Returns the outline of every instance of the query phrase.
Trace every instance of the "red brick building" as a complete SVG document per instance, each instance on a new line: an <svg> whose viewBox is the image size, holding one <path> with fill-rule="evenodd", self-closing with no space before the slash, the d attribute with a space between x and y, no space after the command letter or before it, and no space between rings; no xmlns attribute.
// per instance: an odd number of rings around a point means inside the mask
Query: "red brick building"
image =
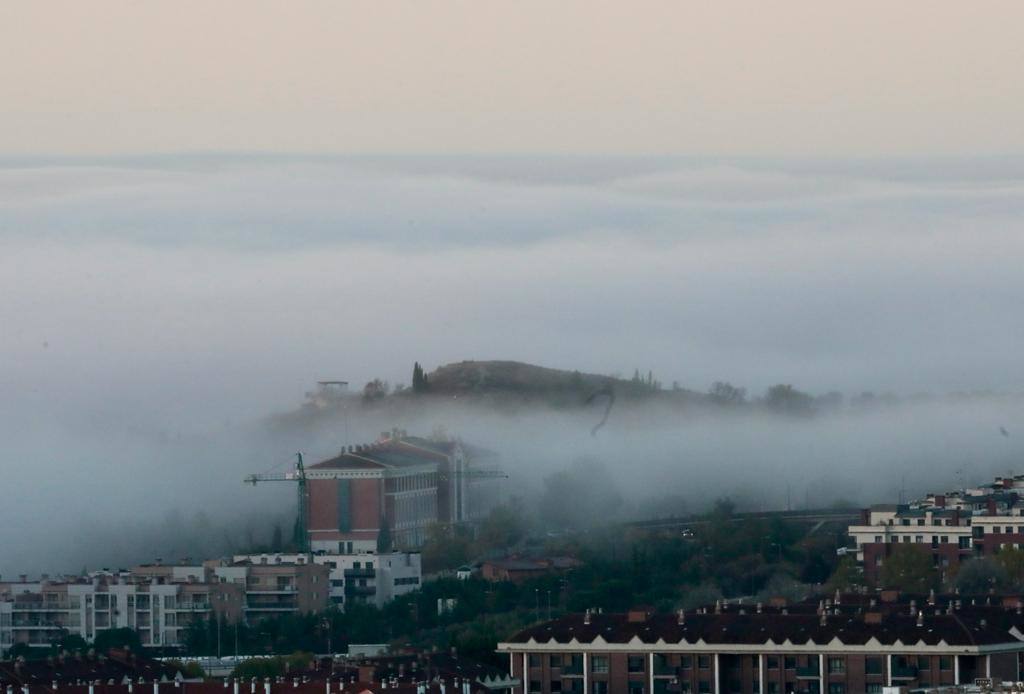
<svg viewBox="0 0 1024 694"><path fill-rule="evenodd" d="M526 629L498 646L498 651L509 655L509 674L523 682L516 694L586 693L660 694L664 693L745 694L858 694L879 692L890 686L913 688L970 683L979 677L1019 681L1024 657L1024 618L1016 600L1012 606L958 603L950 597L881 603L861 595L843 596L836 602L810 602L784 607L753 605L724 605L665 615L647 613L570 615Z"/></svg>
<svg viewBox="0 0 1024 694"><path fill-rule="evenodd" d="M416 548L422 545L428 527L435 523L452 524L475 520L485 515L499 499L496 480L503 476L493 468L494 454L453 440L434 440L409 436L397 430L382 435L374 444L350 447L335 457L310 466L306 470L309 497L307 526L312 550L343 554L378 551L383 531L395 548Z"/></svg>

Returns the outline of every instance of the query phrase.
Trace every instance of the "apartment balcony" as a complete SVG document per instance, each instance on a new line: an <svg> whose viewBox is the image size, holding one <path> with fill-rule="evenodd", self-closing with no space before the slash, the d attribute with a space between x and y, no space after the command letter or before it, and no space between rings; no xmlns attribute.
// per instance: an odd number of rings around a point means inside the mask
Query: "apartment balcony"
<svg viewBox="0 0 1024 694"><path fill-rule="evenodd" d="M41 622L24 622L16 621L12 623L12 628L18 630L41 630L45 631L58 630L62 630L66 628L65 626L61 624Z"/></svg>
<svg viewBox="0 0 1024 694"><path fill-rule="evenodd" d="M580 662L576 664L569 663L562 666L560 671L562 676L583 676L583 663Z"/></svg>
<svg viewBox="0 0 1024 694"><path fill-rule="evenodd" d="M176 608L179 611L209 611L212 605L208 602L194 602L192 603L179 603Z"/></svg>
<svg viewBox="0 0 1024 694"><path fill-rule="evenodd" d="M660 663L655 659L654 670L654 676L668 676L675 677L678 673L678 669L677 667L667 663Z"/></svg>
<svg viewBox="0 0 1024 694"><path fill-rule="evenodd" d="M820 677L820 670L818 665L816 662L815 664L796 668L796 677L799 679L816 679Z"/></svg>
<svg viewBox="0 0 1024 694"><path fill-rule="evenodd" d="M275 595L277 594L290 595L298 593L298 588L291 586L279 586L277 587L250 587L246 589L246 594L267 595Z"/></svg>
<svg viewBox="0 0 1024 694"><path fill-rule="evenodd" d="M918 675L918 667L907 665L894 665L892 668L892 679L911 679L909 680L917 679Z"/></svg>
<svg viewBox="0 0 1024 694"><path fill-rule="evenodd" d="M350 568L344 570L344 576L347 578L375 578L376 574L376 569L372 567L368 568Z"/></svg>
<svg viewBox="0 0 1024 694"><path fill-rule="evenodd" d="M14 612L49 612L66 611L72 609L78 609L77 605L72 607L71 603L64 601L55 602L53 601L45 601L21 602L15 601L12 608Z"/></svg>
<svg viewBox="0 0 1024 694"><path fill-rule="evenodd" d="M376 586L361 586L349 584L344 589L346 595L359 596L374 596L376 593Z"/></svg>

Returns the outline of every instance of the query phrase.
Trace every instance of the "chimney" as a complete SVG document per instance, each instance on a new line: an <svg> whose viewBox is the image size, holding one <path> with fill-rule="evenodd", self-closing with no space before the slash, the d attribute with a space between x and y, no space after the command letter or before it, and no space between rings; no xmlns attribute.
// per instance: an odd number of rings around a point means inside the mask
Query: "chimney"
<svg viewBox="0 0 1024 694"><path fill-rule="evenodd" d="M590 625L591 621L591 610L588 608L585 613L584 618L584 625Z"/></svg>
<svg viewBox="0 0 1024 694"><path fill-rule="evenodd" d="M685 610L680 608L677 612L677 625L685 625ZM1018 613L1020 612L1020 608L1018 606Z"/></svg>
<svg viewBox="0 0 1024 694"><path fill-rule="evenodd" d="M921 627L923 626L924 622L923 623L924 614L923 610L917 613L917 615L916 626Z"/></svg>

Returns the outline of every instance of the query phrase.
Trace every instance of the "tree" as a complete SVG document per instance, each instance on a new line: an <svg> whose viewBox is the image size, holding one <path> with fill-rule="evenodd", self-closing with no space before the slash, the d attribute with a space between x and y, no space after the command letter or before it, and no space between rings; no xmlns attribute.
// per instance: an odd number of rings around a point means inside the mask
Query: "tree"
<svg viewBox="0 0 1024 694"><path fill-rule="evenodd" d="M141 653L143 649L140 636L134 629L128 628L117 628L98 631L93 643L93 648L99 653L105 653L112 649L116 649L127 648L136 653Z"/></svg>
<svg viewBox="0 0 1024 694"><path fill-rule="evenodd" d="M434 572L447 569L454 569L467 563L470 558L470 541L460 529L454 529L436 522L428 528L426 540L422 548L422 561L424 572Z"/></svg>
<svg viewBox="0 0 1024 694"><path fill-rule="evenodd" d="M787 384L779 384L769 388L763 399L764 406L773 411L784 414L797 415L804 415L811 414L813 410L813 398L809 394L802 392Z"/></svg>
<svg viewBox="0 0 1024 694"><path fill-rule="evenodd" d="M19 642L10 647L6 652L6 658L13 661L20 657L27 659L33 658L33 648L26 643Z"/></svg>
<svg viewBox="0 0 1024 694"><path fill-rule="evenodd" d="M706 582L692 588L686 592L682 601L682 607L686 609L691 609L710 605L723 598L722 590L713 582Z"/></svg>
<svg viewBox="0 0 1024 694"><path fill-rule="evenodd" d="M390 529L390 524L385 516L380 519L380 528L377 539L377 552L382 554L391 552L393 542Z"/></svg>
<svg viewBox="0 0 1024 694"><path fill-rule="evenodd" d="M972 594L988 593L992 588L999 592L1008 589L1010 585L1009 575L1003 563L992 557L980 557L964 562L955 576L955 584L961 593Z"/></svg>
<svg viewBox="0 0 1024 694"><path fill-rule="evenodd" d="M709 390L708 395L714 403L723 406L735 406L743 404L746 398L746 389L736 387L727 382L715 381Z"/></svg>
<svg viewBox="0 0 1024 694"><path fill-rule="evenodd" d="M414 393L424 393L428 388L428 382L427 377L419 363L415 361L414 366L412 380L412 389Z"/></svg>
<svg viewBox="0 0 1024 694"><path fill-rule="evenodd" d="M995 560L1001 565L1006 573L1007 582L1015 589L1020 590L1024 585L1024 550L1014 549L1004 546L995 556Z"/></svg>
<svg viewBox="0 0 1024 694"><path fill-rule="evenodd" d="M363 392L363 401L370 402L382 399L387 395L389 389L387 381L376 378L364 385Z"/></svg>
<svg viewBox="0 0 1024 694"><path fill-rule="evenodd" d="M918 593L925 593L937 587L937 575L933 567L930 553L920 546L911 544L903 545L893 545L891 554L884 559L880 576L883 587L894 588L907 592Z"/></svg>
<svg viewBox="0 0 1024 694"><path fill-rule="evenodd" d="M54 644L54 648L57 652L64 651L71 653L78 651L83 653L87 651L89 647L88 643L83 637L78 634L72 633L66 633Z"/></svg>
<svg viewBox="0 0 1024 694"><path fill-rule="evenodd" d="M788 602L799 602L805 599L813 592L808 585L801 583L789 575L776 573L769 580L758 596L759 600L765 602L773 598L783 598Z"/></svg>
<svg viewBox="0 0 1024 694"><path fill-rule="evenodd" d="M494 507L485 519L480 523L477 535L477 547L480 552L485 552L489 550L507 550L521 541L526 536L526 522L513 500L513 504L505 504Z"/></svg>
<svg viewBox="0 0 1024 694"><path fill-rule="evenodd" d="M835 569L826 584L826 589L830 592L837 590L845 592L862 584L861 575L854 557L850 556L845 556L838 563Z"/></svg>

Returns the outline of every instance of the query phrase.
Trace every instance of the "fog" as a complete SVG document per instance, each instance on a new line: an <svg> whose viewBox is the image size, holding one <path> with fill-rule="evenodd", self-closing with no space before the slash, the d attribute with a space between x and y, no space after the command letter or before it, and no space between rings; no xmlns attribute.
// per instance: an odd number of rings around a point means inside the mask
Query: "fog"
<svg viewBox="0 0 1024 694"><path fill-rule="evenodd" d="M865 503L986 478L1017 467L1024 439L1022 345L1024 159L828 161L552 158L361 158L211 157L7 160L0 165L0 547L0 574L70 571L228 548L251 531L263 542L276 522L290 530L295 490L289 485L242 486L241 476L280 464L300 448L314 460L396 425L426 435L436 426L500 452L511 475L506 491L530 497L548 475L584 455L603 460L629 500L623 515L643 515L657 497L678 493L691 511L715 496L731 495L749 508L778 508L844 499ZM409 383L413 360L432 368L463 359L512 359L572 370L628 376L637 368L696 391L724 379L756 393L785 382L812 393L894 393L901 404L800 418L618 404L598 436L589 435L602 409L508 411L435 404L416 410L346 410L346 416L288 429L271 426L267 417L294 409L319 379Z"/></svg>

